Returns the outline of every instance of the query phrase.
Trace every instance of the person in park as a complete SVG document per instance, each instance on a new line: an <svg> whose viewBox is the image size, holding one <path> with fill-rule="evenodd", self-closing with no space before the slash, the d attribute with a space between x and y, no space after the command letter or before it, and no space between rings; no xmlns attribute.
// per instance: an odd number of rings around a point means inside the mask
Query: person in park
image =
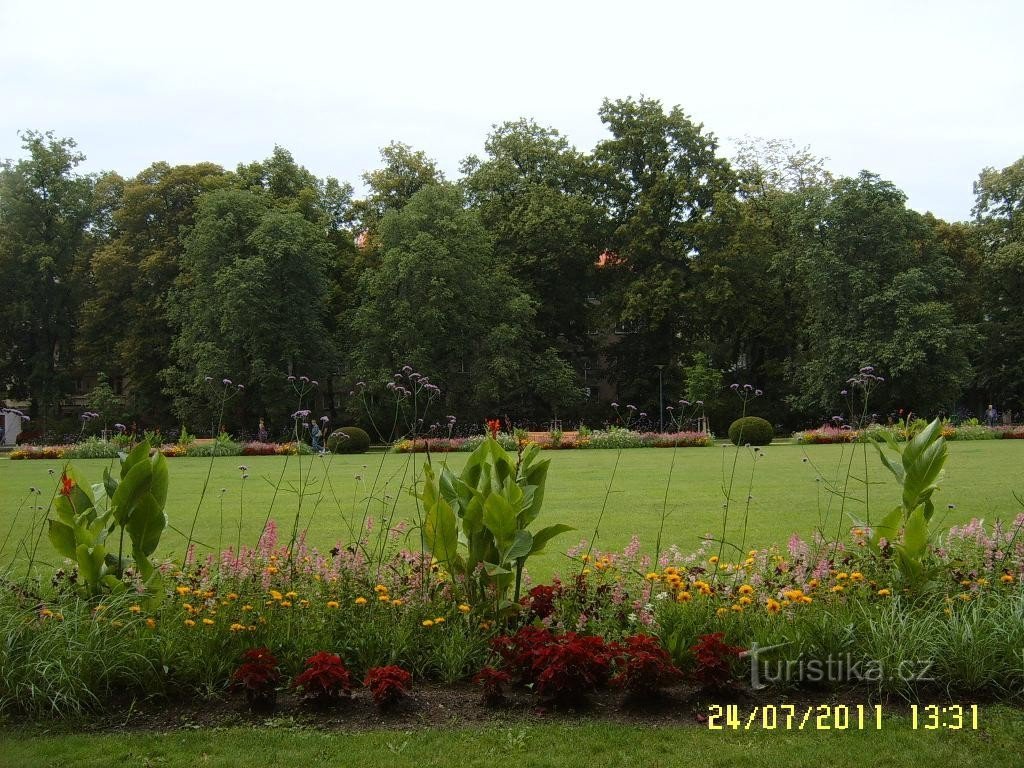
<svg viewBox="0 0 1024 768"><path fill-rule="evenodd" d="M266 443L268 439L268 432L266 428L264 419L262 416L259 420L257 435L258 442Z"/></svg>
<svg viewBox="0 0 1024 768"><path fill-rule="evenodd" d="M993 427L997 419L998 414L996 410L992 404L989 404L988 408L985 413L986 420L989 427Z"/></svg>
<svg viewBox="0 0 1024 768"><path fill-rule="evenodd" d="M321 440L322 436L322 432L318 423L315 420L310 423L310 431L313 453L323 453L323 446Z"/></svg>

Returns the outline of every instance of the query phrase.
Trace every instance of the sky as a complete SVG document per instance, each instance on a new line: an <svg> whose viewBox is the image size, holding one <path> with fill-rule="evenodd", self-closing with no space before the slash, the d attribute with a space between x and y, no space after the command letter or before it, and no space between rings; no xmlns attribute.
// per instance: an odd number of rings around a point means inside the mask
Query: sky
<svg viewBox="0 0 1024 768"><path fill-rule="evenodd" d="M834 174L874 171L906 192L911 207L954 221L970 218L974 181L983 167L1004 168L1024 155L1024 3L1013 0L812 2L748 1L518 2L277 2L220 0L161 2L0 0L0 159L22 156L18 130L37 129L75 138L87 158L84 171L113 170L130 177L158 159L174 164L213 161L228 168L267 157L278 143L319 176L335 176L360 188L360 174L378 166L380 147L396 139L428 153L452 179L466 154L480 153L491 125L525 116L557 129L581 150L589 150L606 135L596 113L603 99L647 96L682 109L719 139L727 157L743 136L788 139L824 158Z"/></svg>

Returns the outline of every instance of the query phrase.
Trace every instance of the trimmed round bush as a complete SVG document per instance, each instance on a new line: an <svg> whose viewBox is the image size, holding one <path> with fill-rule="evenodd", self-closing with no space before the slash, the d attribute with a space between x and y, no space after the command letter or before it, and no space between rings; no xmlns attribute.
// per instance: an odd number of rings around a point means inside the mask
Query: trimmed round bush
<svg viewBox="0 0 1024 768"><path fill-rule="evenodd" d="M771 424L765 419L754 416L748 416L735 420L728 429L729 440L735 445L746 444L757 446L767 445L771 443L774 436L774 430Z"/></svg>
<svg viewBox="0 0 1024 768"><path fill-rule="evenodd" d="M326 445L327 449L336 454L355 454L367 452L370 446L370 439L368 434L362 429L358 427L341 427L331 432Z"/></svg>

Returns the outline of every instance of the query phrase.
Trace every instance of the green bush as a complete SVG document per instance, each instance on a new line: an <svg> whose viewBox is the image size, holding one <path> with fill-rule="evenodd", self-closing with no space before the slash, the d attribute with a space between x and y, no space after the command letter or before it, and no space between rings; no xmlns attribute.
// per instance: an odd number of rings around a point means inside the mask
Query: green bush
<svg viewBox="0 0 1024 768"><path fill-rule="evenodd" d="M729 440L735 445L746 444L758 446L770 444L774 436L774 430L771 424L763 418L751 416L738 419L731 424L728 431Z"/></svg>
<svg viewBox="0 0 1024 768"><path fill-rule="evenodd" d="M355 454L367 452L370 446L370 437L362 428L354 427L342 427L333 431L328 438L326 446L329 451L336 454Z"/></svg>
<svg viewBox="0 0 1024 768"><path fill-rule="evenodd" d="M186 456L191 457L210 457L214 455L219 456L238 456L243 454L243 445L233 440L229 435L222 433L217 437L215 441L200 443L195 442L188 446L186 452Z"/></svg>
<svg viewBox="0 0 1024 768"><path fill-rule="evenodd" d="M63 454L63 458L68 459L112 459L118 457L121 446L116 441L109 441L93 436L67 448Z"/></svg>

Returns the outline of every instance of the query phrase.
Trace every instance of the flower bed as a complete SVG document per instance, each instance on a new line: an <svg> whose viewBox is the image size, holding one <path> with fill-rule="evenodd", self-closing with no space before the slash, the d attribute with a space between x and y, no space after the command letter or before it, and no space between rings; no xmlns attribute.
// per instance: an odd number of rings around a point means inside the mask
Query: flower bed
<svg viewBox="0 0 1024 768"><path fill-rule="evenodd" d="M713 445L714 438L712 434L693 431L684 431L668 433L647 432L643 433L621 428L612 428L607 430L582 430L577 433L564 433L555 439L547 433L529 433L524 445L536 445L545 450L563 450L597 448L616 449L627 449L649 447L669 448L678 447L707 447ZM477 449L484 439L483 435L466 438L422 438L400 441L391 449L396 453L429 452L433 453L456 452L471 452ZM499 433L496 439L508 450L516 450L516 438L506 433Z"/></svg>
<svg viewBox="0 0 1024 768"><path fill-rule="evenodd" d="M41 459L89 459L94 458L115 459L130 446L117 441L106 441L93 438L80 443L43 446L23 445L11 451L8 455L11 460ZM310 454L312 450L309 445L292 442L284 443L268 443L256 442L238 443L217 442L216 456L260 456ZM188 445L170 443L159 446L160 452L167 458L186 456L197 457L210 457L214 451L214 443L210 441L205 443Z"/></svg>

